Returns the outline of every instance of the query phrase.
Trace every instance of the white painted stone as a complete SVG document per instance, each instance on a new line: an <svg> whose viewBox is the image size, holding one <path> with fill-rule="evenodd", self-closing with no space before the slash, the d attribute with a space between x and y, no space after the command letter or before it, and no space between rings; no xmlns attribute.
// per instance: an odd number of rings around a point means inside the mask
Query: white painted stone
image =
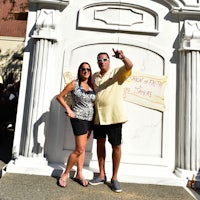
<svg viewBox="0 0 200 200"><path fill-rule="evenodd" d="M195 31L195 37L191 38L192 31L190 26L178 21L177 14L187 16L187 12L182 13L181 9L188 11L188 6L183 6L182 1L172 0L167 0L163 3L159 1L137 1L127 0L111 2L107 0L102 2L97 0L71 1L59 10L60 1L49 1L46 5L44 0L32 1L31 6L35 7L36 2L39 9L30 10L27 29L26 43L27 47L25 52L18 110L15 136L13 146L13 154L16 159L8 165L8 171L26 173L44 173L49 174L62 172L68 156L74 147L74 139L69 119L65 115L64 111L55 98L65 85L63 75L67 71L76 72L80 63L87 60L91 65L93 72L99 70L96 61L97 54L101 51L107 51L110 55L112 68L122 65L122 62L112 57L112 48L123 50L126 56L133 61L135 70L154 75L164 75L168 77L165 95L166 112L162 112L126 102L125 106L129 119L123 128L122 158L120 167L119 176L122 181L135 182L147 182L159 184L186 184L187 178L178 178L174 172L179 166L178 161L184 162L184 158L179 157L186 154L177 151L177 125L178 121L176 99L179 88L177 88L177 68L179 67L178 48L186 47L190 50L198 50L198 32ZM98 165L96 153L96 143L91 137L86 149L85 172L90 179L94 172L98 172ZM111 162L111 155L112 151L108 142L107 145L106 171L110 178L112 169ZM44 11L53 14L48 16L48 23L43 23L45 19L38 18L37 14ZM196 17L197 6L193 0L194 6L190 6L190 15L193 10ZM185 27L186 38L182 38L180 29ZM30 158L33 162L31 166L23 163ZM187 142L180 140L179 144L188 147ZM138 16L132 22L129 15ZM41 166L37 165L37 160L41 161ZM179 125L183 128L184 120ZM189 36L190 44L186 41ZM56 22L52 18L56 16ZM179 62L185 66L185 62ZM116 10L120 12L118 16ZM196 164L193 159L192 164ZM183 111L182 116L186 115ZM115 16L110 16L109 13Z"/></svg>

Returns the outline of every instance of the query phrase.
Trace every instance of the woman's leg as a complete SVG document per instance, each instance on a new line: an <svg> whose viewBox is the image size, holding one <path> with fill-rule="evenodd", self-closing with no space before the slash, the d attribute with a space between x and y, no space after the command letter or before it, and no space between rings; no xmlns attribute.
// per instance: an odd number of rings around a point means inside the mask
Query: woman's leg
<svg viewBox="0 0 200 200"><path fill-rule="evenodd" d="M60 186L65 185L64 187L66 186L66 182L68 178L70 171L74 165L74 164L78 162L79 157L84 156L85 152L85 148L87 143L87 134L83 134L85 135L75 136L75 149L70 155L68 159L66 168L61 178L61 181L59 181L64 183ZM84 159L84 158L85 157L81 158Z"/></svg>
<svg viewBox="0 0 200 200"><path fill-rule="evenodd" d="M85 157L85 151L79 156L77 164L77 169L76 178L83 179L84 179L83 176L82 171L84 163ZM91 132L90 130L87 134L87 142L91 134Z"/></svg>

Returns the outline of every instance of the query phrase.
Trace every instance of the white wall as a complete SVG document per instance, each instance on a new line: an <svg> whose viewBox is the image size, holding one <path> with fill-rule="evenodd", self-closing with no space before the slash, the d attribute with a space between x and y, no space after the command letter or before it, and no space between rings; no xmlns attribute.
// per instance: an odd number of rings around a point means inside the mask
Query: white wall
<svg viewBox="0 0 200 200"><path fill-rule="evenodd" d="M25 100L27 83L28 69L33 66L29 63L31 54L34 48L33 44L35 39L31 39L30 37L36 27L34 26L41 8L56 10L54 14L55 26L52 30L56 36L56 42L48 59L49 64L45 81L45 96L41 95L41 100L44 100L43 114L47 112L48 120L40 134L36 134L38 138L45 136L45 144L42 146L45 152L45 156L50 163L65 163L68 155L74 147L73 142L73 136L69 121L66 117L63 109L54 98L64 86L64 80L63 73L66 71L77 71L79 64L83 61L87 61L92 65L93 72L97 70L96 55L101 51L105 51L112 55L112 48L124 50L126 56L130 58L134 64L134 69L152 75L167 76L167 85L165 93L165 97L166 111L162 112L131 103L125 102L125 105L129 120L124 126L123 133L123 143L122 147L123 151L120 173L125 175L150 176L168 176L173 173L175 166L176 111L176 72L178 64L178 56L180 25L178 16L170 11L173 7L174 12L178 12L179 6L183 4L179 1L167 1L162 2L158 1L144 0L137 1L127 0L106 1L91 0L77 1L69 1L69 5L61 9L53 3L51 4L32 4L34 5L29 14L27 36L27 44L29 52L25 52L23 85L19 108L24 108L24 113L29 112L23 107ZM22 128L23 120L22 114L18 114L17 123L17 130L15 134L14 147L14 152L18 155L23 155L23 151L20 146L20 139L30 136L30 150L32 147L33 141L37 139L32 132L25 133L26 127ZM87 148L86 163L92 170L98 171L98 167L96 155L96 144L91 137ZM108 173L111 173L111 149L109 144L107 144L108 151L107 166ZM122 65L120 61L111 58L111 66L114 67ZM39 118L31 123L35 124ZM32 0L31 2L41 2ZM187 5L184 10L187 11ZM194 0L193 4L197 4Z"/></svg>

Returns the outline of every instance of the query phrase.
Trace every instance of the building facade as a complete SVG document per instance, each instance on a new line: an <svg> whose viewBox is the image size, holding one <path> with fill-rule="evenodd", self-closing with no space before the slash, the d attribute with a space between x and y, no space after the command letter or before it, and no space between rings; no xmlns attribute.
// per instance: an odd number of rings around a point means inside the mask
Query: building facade
<svg viewBox="0 0 200 200"><path fill-rule="evenodd" d="M123 152L119 174L119 179L123 181L136 182L167 183L172 184L179 181L185 184L187 178L191 178L193 174L198 175L200 156L198 151L200 146L199 117L199 77L200 73L198 67L200 63L200 24L199 20L200 6L198 0L165 0L161 1L155 0L114 0L110 1L90 0L81 1L59 0L29 0L30 4L26 37L26 50L24 55L20 94L13 150L13 159L8 165L7 170L11 172L52 175L60 175L65 167L65 163L69 154L74 147L73 135L69 119L65 116L63 108L58 104L55 97L62 89L66 82L65 72L75 73L81 61L88 61L93 68L93 72L98 70L96 59L97 54L101 51L105 51L110 54L112 67L121 66L121 62L112 58L112 48L123 50L126 56L134 62L134 70L143 75L133 75L132 79L138 84L137 93L143 94L139 101L135 101L135 91L131 92L135 85L130 86L125 95L132 96L124 102L129 119L124 125L122 146ZM86 177L91 178L98 169L98 165L96 153L96 145L91 136L86 150L85 169ZM152 107L148 101L144 96L152 93L159 89L163 95L158 103L154 98L150 99ZM108 143L107 148L106 168L107 176L111 175L111 150ZM159 109L157 105L163 100L164 109ZM163 82L167 83L162 88L161 86Z"/></svg>
<svg viewBox="0 0 200 200"><path fill-rule="evenodd" d="M16 1L12 0L5 0L0 2L0 25L1 29L0 30L0 36L20 37L24 37L26 34L26 26L28 11L28 0L20 0Z"/></svg>
<svg viewBox="0 0 200 200"><path fill-rule="evenodd" d="M13 55L17 53L20 54L23 50L26 32L27 19L28 13L28 0L20 0L16 1L12 0L5 0L0 2L0 52L1 56L0 65L0 76L3 76L4 81L5 80L7 75L11 72L15 71L16 75L16 76L20 77L20 74L22 65L18 63L17 64L17 59ZM20 70L15 70L13 66L14 66L15 64L16 68L20 68ZM16 81L20 80L16 77Z"/></svg>

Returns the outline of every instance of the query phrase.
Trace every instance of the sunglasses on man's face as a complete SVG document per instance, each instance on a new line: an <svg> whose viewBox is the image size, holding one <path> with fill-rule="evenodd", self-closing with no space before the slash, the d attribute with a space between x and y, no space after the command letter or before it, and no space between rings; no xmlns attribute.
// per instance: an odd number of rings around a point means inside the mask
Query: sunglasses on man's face
<svg viewBox="0 0 200 200"><path fill-rule="evenodd" d="M89 68L80 68L81 71L89 71L90 73L91 69Z"/></svg>
<svg viewBox="0 0 200 200"><path fill-rule="evenodd" d="M110 60L107 58L103 58L105 59L98 59L97 62L100 63L105 62Z"/></svg>

